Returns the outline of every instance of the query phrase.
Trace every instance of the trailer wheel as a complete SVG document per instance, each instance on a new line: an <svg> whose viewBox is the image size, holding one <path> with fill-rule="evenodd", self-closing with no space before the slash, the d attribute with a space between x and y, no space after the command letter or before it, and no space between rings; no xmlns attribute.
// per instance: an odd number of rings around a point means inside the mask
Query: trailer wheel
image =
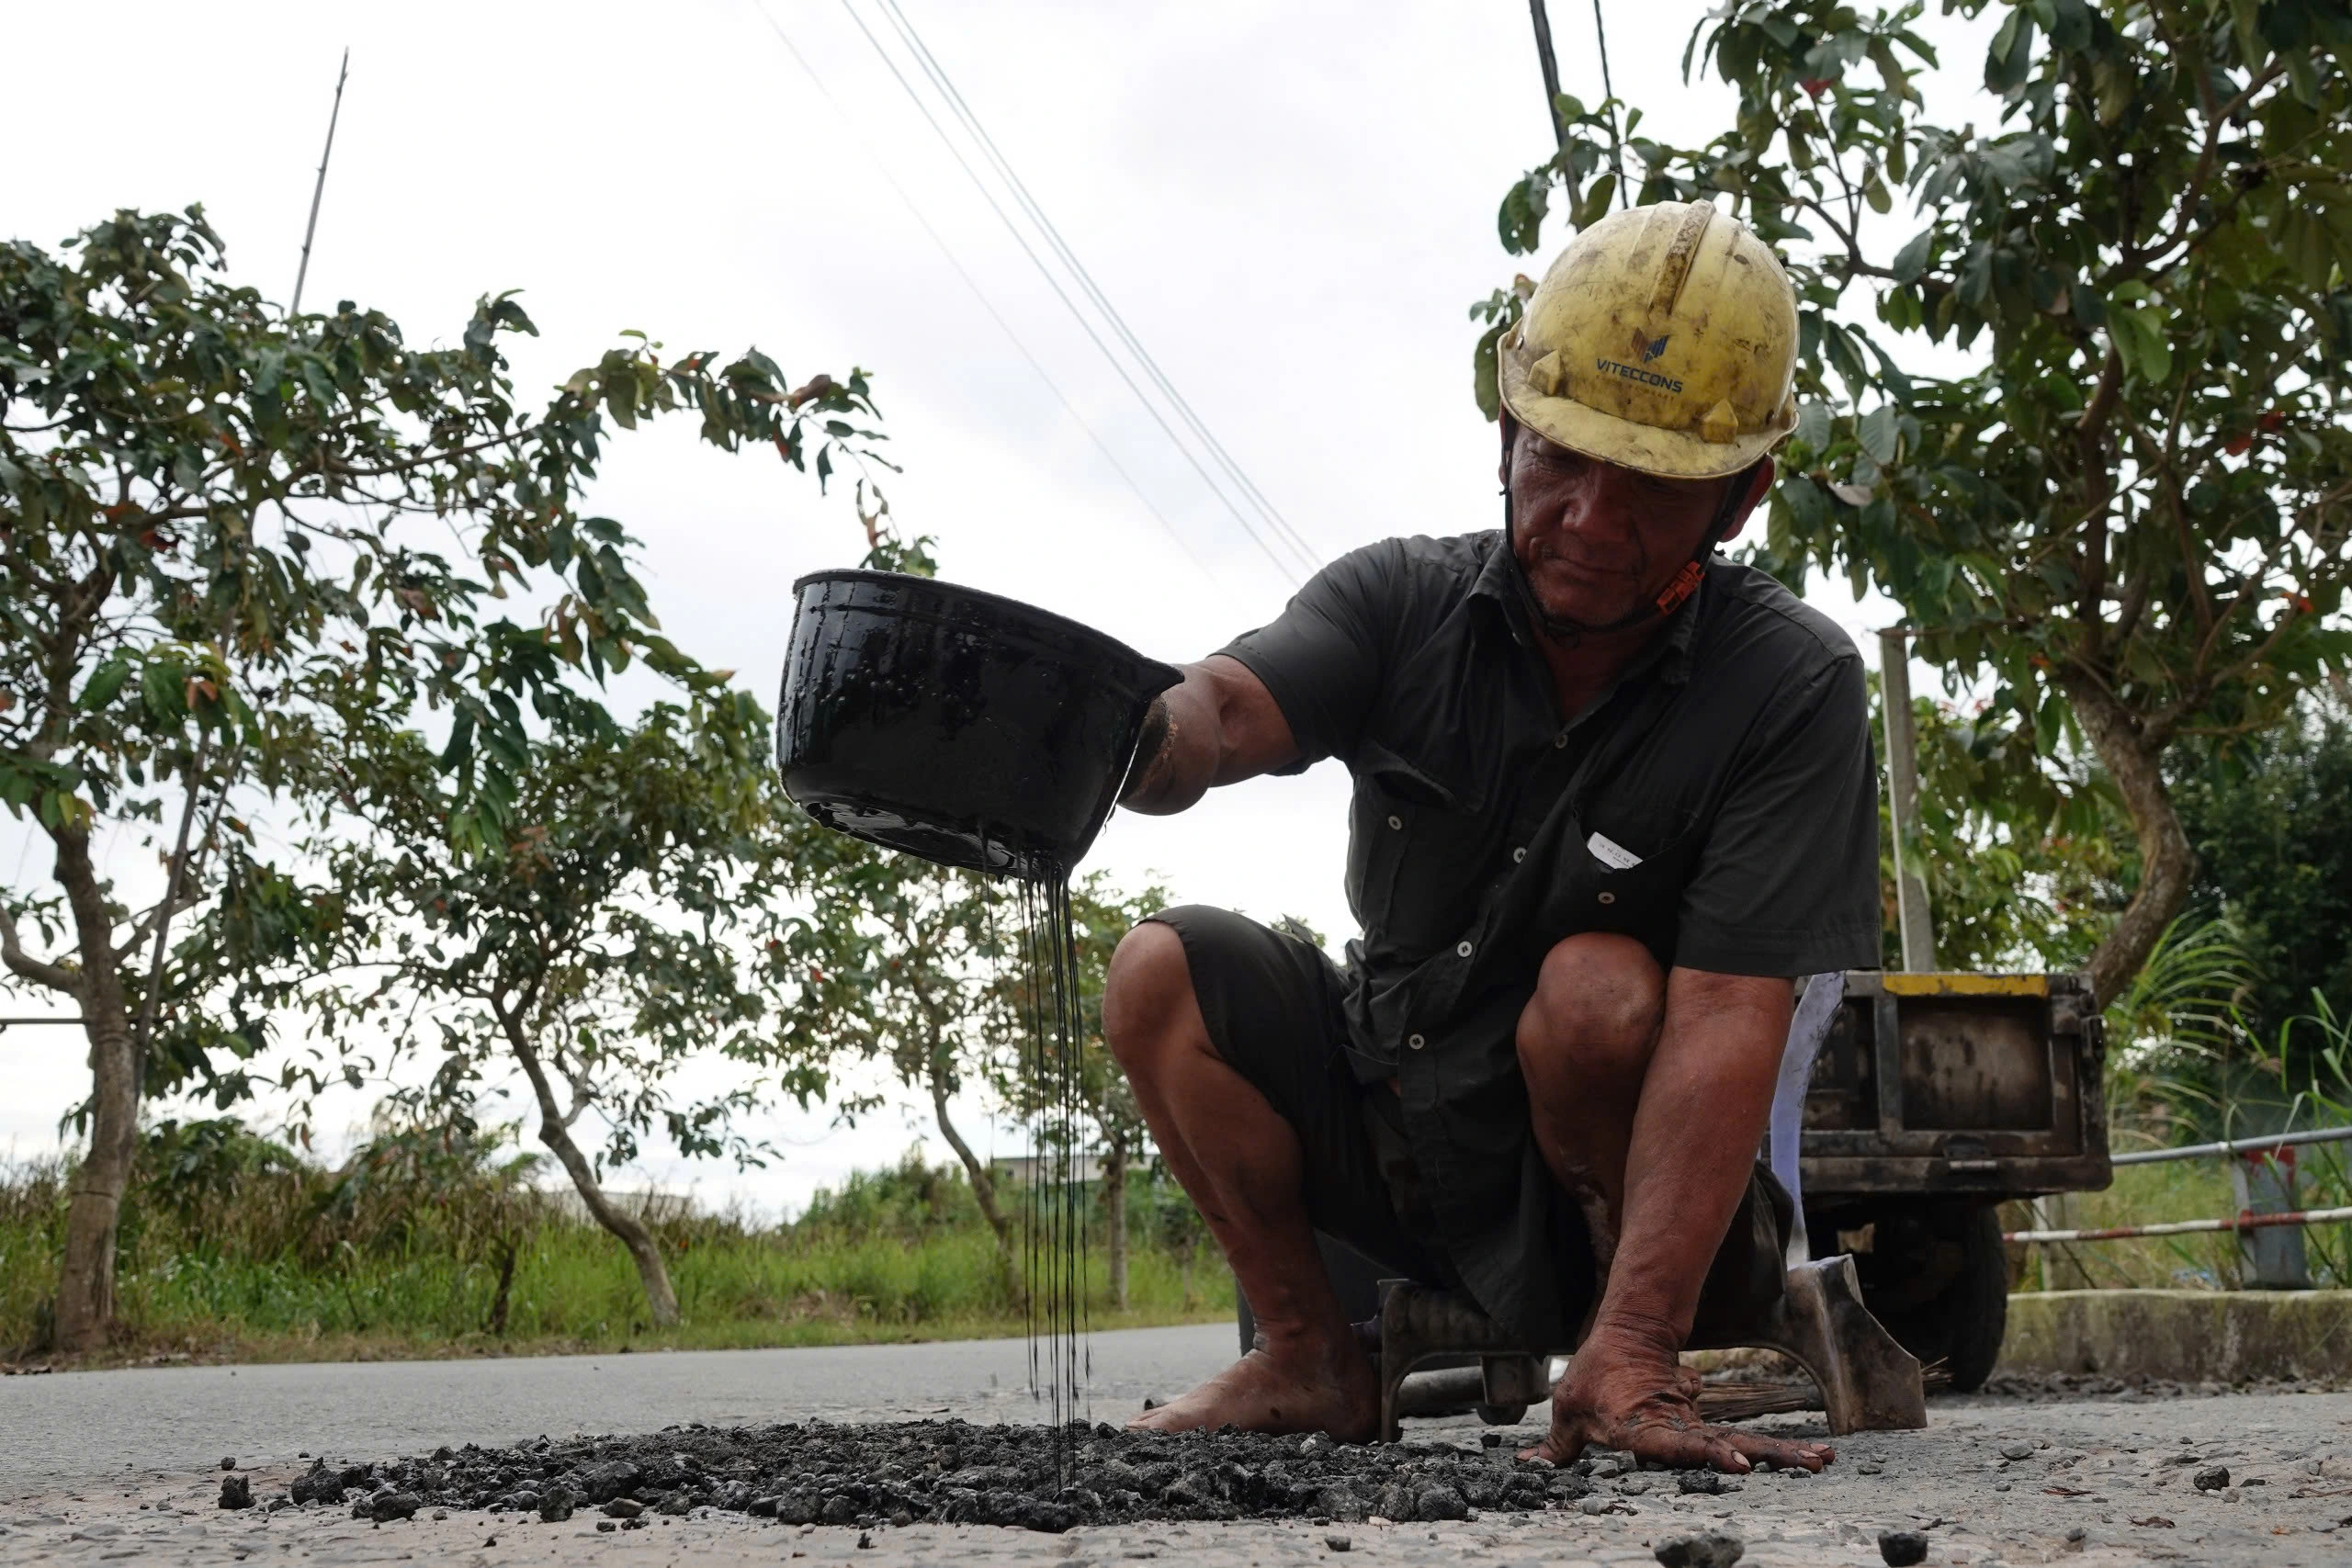
<svg viewBox="0 0 2352 1568"><path fill-rule="evenodd" d="M2005 1335L2008 1274L1997 1209L1989 1203L1929 1201L1880 1212L1873 1251L1857 1259L1866 1304L1904 1348L1927 1365L1943 1361L1954 1393L1980 1389L1996 1363Z"/></svg>

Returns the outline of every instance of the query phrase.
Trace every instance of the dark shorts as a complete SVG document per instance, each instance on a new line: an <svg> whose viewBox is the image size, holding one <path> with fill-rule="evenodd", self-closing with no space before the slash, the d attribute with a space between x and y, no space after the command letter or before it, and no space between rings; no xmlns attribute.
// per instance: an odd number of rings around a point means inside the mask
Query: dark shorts
<svg viewBox="0 0 2352 1568"><path fill-rule="evenodd" d="M1343 1003L1346 977L1319 948L1227 909L1184 905L1151 917L1174 931L1182 942L1194 993L1216 1054L1258 1089L1299 1136L1309 1224L1402 1276L1445 1287L1459 1286L1457 1275L1421 1206L1398 1103L1387 1080L1361 1081L1351 1063ZM1781 1246L1790 1225L1788 1200L1760 1166L1703 1289L1697 1327L1749 1322L1779 1294ZM1588 1299L1594 1279L1589 1234L1574 1205L1563 1200L1541 1221L1568 1278L1582 1280Z"/></svg>

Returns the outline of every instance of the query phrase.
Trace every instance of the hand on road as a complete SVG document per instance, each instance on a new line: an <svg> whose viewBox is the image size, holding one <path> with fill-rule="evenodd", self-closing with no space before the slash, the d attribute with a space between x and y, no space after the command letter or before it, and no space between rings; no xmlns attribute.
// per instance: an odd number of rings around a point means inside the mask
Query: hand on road
<svg viewBox="0 0 2352 1568"><path fill-rule="evenodd" d="M1818 1472L1836 1456L1826 1444L1785 1440L1704 1422L1695 1404L1696 1380L1681 1368L1674 1353L1629 1337L1604 1337L1598 1328L1571 1360L1554 1394L1551 1430L1543 1443L1521 1455L1564 1466L1578 1458L1588 1443L1633 1452L1636 1457L1677 1468L1708 1467L1734 1474L1749 1472L1757 1460Z"/></svg>

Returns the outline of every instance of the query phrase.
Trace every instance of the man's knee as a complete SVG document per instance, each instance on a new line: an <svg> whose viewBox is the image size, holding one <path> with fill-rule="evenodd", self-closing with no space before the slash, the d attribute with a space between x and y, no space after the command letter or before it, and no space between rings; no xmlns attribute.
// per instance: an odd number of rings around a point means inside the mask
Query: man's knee
<svg viewBox="0 0 2352 1568"><path fill-rule="evenodd" d="M1516 1041L1523 1072L1541 1075L1568 1067L1603 1070L1645 1062L1657 1033L1664 1012L1664 975L1647 949L1634 939L1611 933L1588 932L1568 938L1552 947L1542 964L1535 993L1521 1015Z"/></svg>
<svg viewBox="0 0 2352 1568"><path fill-rule="evenodd" d="M1105 975L1102 1008L1104 1040L1114 1057L1131 1074L1154 1061L1188 1015L1198 1015L1182 941L1173 928L1155 919L1133 927L1114 951Z"/></svg>

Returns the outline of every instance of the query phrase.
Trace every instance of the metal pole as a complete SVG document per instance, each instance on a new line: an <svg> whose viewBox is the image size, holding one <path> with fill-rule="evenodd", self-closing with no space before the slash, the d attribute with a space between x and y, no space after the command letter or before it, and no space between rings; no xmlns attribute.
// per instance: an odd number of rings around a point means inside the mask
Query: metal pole
<svg viewBox="0 0 2352 1568"><path fill-rule="evenodd" d="M302 246L297 279L288 310L288 315L299 314L327 168L339 114L340 103L347 75L348 47L343 52L322 161L317 172L312 200Z"/></svg>
<svg viewBox="0 0 2352 1568"><path fill-rule="evenodd" d="M1561 92L1558 70L1549 23L1545 0L1529 0L1541 70L1545 91L1545 116L1555 130L1556 142L1565 152L1567 141L1566 129L1561 123L1556 104Z"/></svg>
<svg viewBox="0 0 2352 1568"><path fill-rule="evenodd" d="M2297 1227L2352 1222L2352 1206L2280 1213L2244 1213L2230 1219L2199 1220L2104 1228L2030 1230L2005 1233L2004 1240L2012 1244L2041 1244L2072 1243L2199 1234L2255 1232L2282 1226Z"/></svg>
<svg viewBox="0 0 2352 1568"><path fill-rule="evenodd" d="M1890 821L1893 834L1903 967L1909 972L1931 972L1937 968L1931 916L1923 868L1917 864L1917 745L1908 676L1908 631L1898 627L1882 632L1882 693L1890 790Z"/></svg>
<svg viewBox="0 0 2352 1568"><path fill-rule="evenodd" d="M2111 1156L2110 1164L2118 1166L2164 1162L2197 1157L2232 1156L2260 1156L2278 1149L2317 1144L2352 1141L2352 1126L2283 1134L2267 1136L2130 1152Z"/></svg>

